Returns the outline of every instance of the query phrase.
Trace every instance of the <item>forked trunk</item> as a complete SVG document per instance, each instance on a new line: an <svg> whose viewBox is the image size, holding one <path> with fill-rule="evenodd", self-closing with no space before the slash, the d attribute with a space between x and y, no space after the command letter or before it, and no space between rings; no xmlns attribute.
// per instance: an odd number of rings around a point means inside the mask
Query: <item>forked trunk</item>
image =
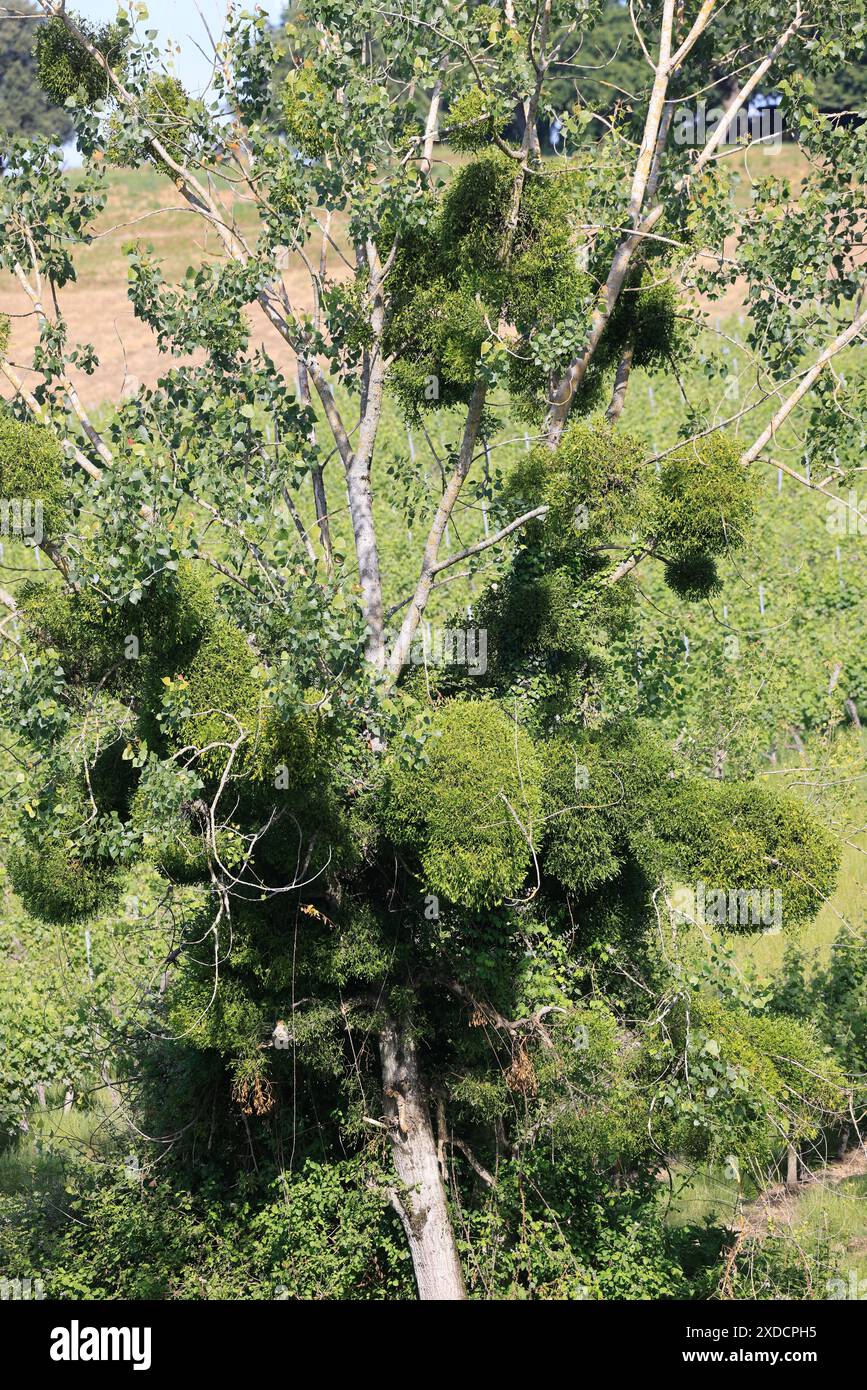
<svg viewBox="0 0 867 1390"><path fill-rule="evenodd" d="M466 1292L450 1218L424 1086L420 1074L415 1043L407 1028L392 1019L381 1032L380 1041L385 1116L388 1124L395 1167L401 1186L391 1197L405 1230L413 1262L419 1297L422 1301L464 1300Z"/></svg>

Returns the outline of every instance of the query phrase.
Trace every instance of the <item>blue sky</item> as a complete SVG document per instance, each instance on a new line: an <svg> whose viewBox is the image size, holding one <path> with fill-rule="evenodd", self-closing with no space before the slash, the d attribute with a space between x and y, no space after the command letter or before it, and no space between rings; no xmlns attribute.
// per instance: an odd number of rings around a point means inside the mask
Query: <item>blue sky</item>
<svg viewBox="0 0 867 1390"><path fill-rule="evenodd" d="M206 56L210 46L202 15L216 38L221 33L226 10L225 0L148 0L148 21L139 21L139 27L156 29L159 34L158 44L164 50L166 40L170 38L180 44L180 53L174 56L174 68L179 78L193 95L198 95L208 80L210 65ZM117 0L75 0L71 7L88 19L101 22L112 19L118 8ZM259 6L276 20L285 8L284 0L259 0ZM253 9L253 0L248 0L247 8Z"/></svg>

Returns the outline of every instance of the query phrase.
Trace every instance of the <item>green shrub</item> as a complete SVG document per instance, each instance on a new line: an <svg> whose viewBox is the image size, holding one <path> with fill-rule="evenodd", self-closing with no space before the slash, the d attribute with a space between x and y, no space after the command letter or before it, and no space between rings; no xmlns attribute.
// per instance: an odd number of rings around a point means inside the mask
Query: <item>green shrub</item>
<svg viewBox="0 0 867 1390"><path fill-rule="evenodd" d="M46 538L55 537L65 529L67 520L66 492L62 470L63 454L57 439L46 427L17 421L4 411L0 411L0 497L7 503L13 500L42 507L42 530Z"/></svg>
<svg viewBox="0 0 867 1390"><path fill-rule="evenodd" d="M529 869L538 833L541 803L539 759L527 734L496 704L477 701L454 701L438 711L433 724L434 734L426 746L426 762L411 769L398 768L392 773L385 825L395 842L418 852L427 887L451 901L476 909L496 904L519 890Z"/></svg>
<svg viewBox="0 0 867 1390"><path fill-rule="evenodd" d="M51 101L62 106L69 97L83 96L89 105L111 96L111 85L107 73L100 63L86 51L69 31L61 18L55 17L38 26L35 49L37 81ZM94 27L81 17L73 14L75 23L84 36L122 79L125 69L126 45L116 24Z"/></svg>

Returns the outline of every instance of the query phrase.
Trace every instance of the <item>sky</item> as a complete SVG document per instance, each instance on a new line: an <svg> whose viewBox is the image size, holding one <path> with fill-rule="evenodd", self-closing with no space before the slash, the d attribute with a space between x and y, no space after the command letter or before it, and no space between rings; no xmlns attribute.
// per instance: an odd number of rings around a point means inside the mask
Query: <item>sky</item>
<svg viewBox="0 0 867 1390"><path fill-rule="evenodd" d="M170 38L180 44L180 53L174 56L174 70L188 91L195 96L199 95L208 80L210 63L207 55L210 47L203 16L215 38L220 36L226 9L226 0L147 0L149 13L147 21L137 21L140 29L157 29L159 47L164 51L166 40ZM113 18L118 8L117 0L76 0L73 6L76 12L93 21L104 22ZM263 9L276 21L285 8L285 0L258 0L258 7ZM254 0L247 0L246 8L254 9Z"/></svg>

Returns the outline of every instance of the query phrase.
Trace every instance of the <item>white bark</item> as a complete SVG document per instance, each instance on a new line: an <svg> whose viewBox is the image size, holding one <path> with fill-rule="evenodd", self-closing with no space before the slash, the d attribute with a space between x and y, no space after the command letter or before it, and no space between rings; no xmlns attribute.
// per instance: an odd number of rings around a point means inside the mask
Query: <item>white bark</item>
<svg viewBox="0 0 867 1390"><path fill-rule="evenodd" d="M382 1030L379 1040L383 1081L384 1111L390 1135L395 1171L402 1187L392 1193L392 1203L400 1216L411 1252L419 1296L421 1301L453 1301L466 1299L463 1276L455 1242L424 1085L420 1073L415 1042L405 1025L392 1020Z"/></svg>
<svg viewBox="0 0 867 1390"><path fill-rule="evenodd" d="M426 605L437 572L439 547L456 502L473 462L474 451L486 395L486 385L480 381L475 387L468 409L462 442L456 467L446 487L434 518L425 546L420 574L417 586L388 663L388 669L393 678L398 677L409 656L413 640Z"/></svg>
<svg viewBox="0 0 867 1390"><path fill-rule="evenodd" d="M798 1191L800 1186L799 1179L799 1157L797 1147L791 1143L787 1147L787 1165L786 1186L789 1191Z"/></svg>
<svg viewBox="0 0 867 1390"><path fill-rule="evenodd" d="M613 258L599 306L594 311L587 340L561 379L553 385L551 406L546 424L547 443L553 449L559 444L575 394L581 385L619 297L633 256L663 214L664 206L660 202L641 217L647 194L654 196L658 180L659 166L672 111L671 106L666 113L666 96L669 79L707 25L714 7L706 2L687 40L675 54L671 55L671 12L668 3L664 6L659 54L642 143L634 175L630 203L633 226L618 246ZM777 40L745 84L733 96L714 134L705 146L691 171L680 180L676 190L681 193L701 172L730 133L738 113L802 23L803 16L798 2L794 19Z"/></svg>

